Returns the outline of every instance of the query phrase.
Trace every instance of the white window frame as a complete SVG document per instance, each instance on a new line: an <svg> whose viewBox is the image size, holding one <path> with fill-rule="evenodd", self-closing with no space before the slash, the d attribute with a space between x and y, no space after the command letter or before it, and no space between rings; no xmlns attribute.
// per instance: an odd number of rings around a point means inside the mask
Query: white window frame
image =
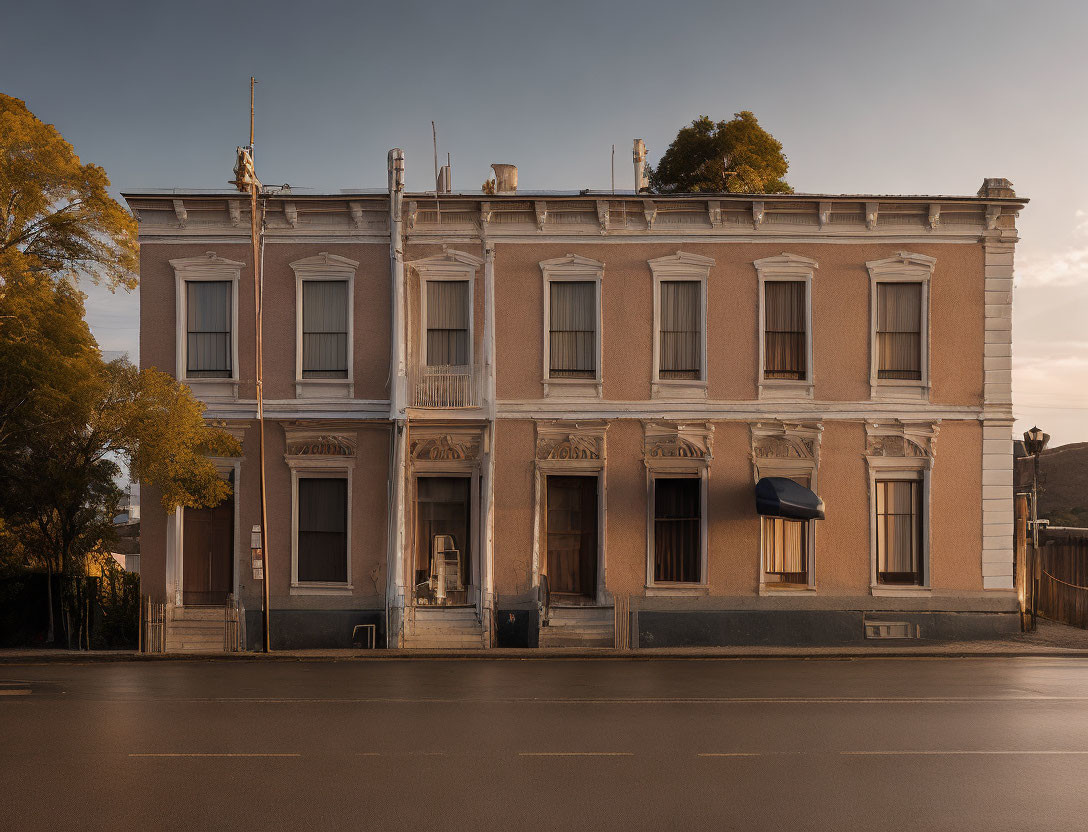
<svg viewBox="0 0 1088 832"><path fill-rule="evenodd" d="M220 257L211 251L202 256L176 259L168 261L175 271L176 304L176 338L175 345L176 367L175 377L190 388L197 398L238 398L239 380L238 355L239 351L238 320L239 283L241 270L248 264ZM187 282L214 281L231 282L231 376L222 378L188 378L187 373Z"/></svg>
<svg viewBox="0 0 1088 832"><path fill-rule="evenodd" d="M545 397L584 397L601 398L603 390L603 331L602 286L604 263L574 254L569 254L564 257L539 262L543 281L543 356L542 383ZM550 370L550 284L559 281L574 282L591 282L595 284L596 322L595 355L595 377L590 379L551 377Z"/></svg>
<svg viewBox="0 0 1088 832"><path fill-rule="evenodd" d="M685 252L679 250L676 254L647 261L652 273L653 289L653 357L651 391L651 399L703 399L707 397L708 378L707 355L707 321L708 283L710 270L717 263L713 258ZM700 286L700 377L696 379L661 379L660 374L660 308L661 286L662 282L698 282Z"/></svg>
<svg viewBox="0 0 1088 832"><path fill-rule="evenodd" d="M354 297L355 275L360 262L351 259L323 252L317 255L301 259L290 263L296 279L296 337L295 386L296 398L354 398ZM304 281L333 281L348 282L348 328L347 375L345 379L303 378L303 285Z"/></svg>
<svg viewBox="0 0 1088 832"><path fill-rule="evenodd" d="M872 399L895 400L928 401L930 394L929 346L930 321L929 285L936 261L935 257L903 251L891 258L866 262L870 277L870 320L869 329L870 351L870 382ZM878 316L877 301L877 286L881 283L921 283L921 313L920 354L921 380L893 379L882 379L878 377L878 341L876 334Z"/></svg>
<svg viewBox="0 0 1088 832"><path fill-rule="evenodd" d="M319 459L287 458L291 472L291 595L349 595L353 592L352 569L353 477L354 459ZM334 478L347 480L346 557L346 582L303 582L298 580L298 512L298 481L303 478Z"/></svg>
<svg viewBox="0 0 1088 832"><path fill-rule="evenodd" d="M932 459L909 457L875 457L867 456L869 484L870 564L870 591L873 596L924 596L932 593L930 555L931 477ZM921 545L922 585L878 584L877 572L878 568L876 502L876 484L877 480L897 480L922 482L922 536Z"/></svg>
<svg viewBox="0 0 1088 832"><path fill-rule="evenodd" d="M757 272L758 290L758 395L760 399L813 399L814 393L812 287L815 270L819 267L816 260L798 255L784 253L777 256L763 258L752 262ZM803 282L805 291L806 377L798 380L766 378L765 373L765 350L766 328L765 285L769 282Z"/></svg>
<svg viewBox="0 0 1088 832"><path fill-rule="evenodd" d="M764 595L795 592L816 592L816 520L799 521L805 523L806 563L807 584L787 585L777 584L770 582L764 567L764 531L763 516L759 514L760 520L759 568L759 594ZM800 460L765 458L757 461L755 468L755 482L764 477L782 477L791 478L799 476L807 477L809 482L808 488L815 494L819 494L817 477L818 467L815 462Z"/></svg>

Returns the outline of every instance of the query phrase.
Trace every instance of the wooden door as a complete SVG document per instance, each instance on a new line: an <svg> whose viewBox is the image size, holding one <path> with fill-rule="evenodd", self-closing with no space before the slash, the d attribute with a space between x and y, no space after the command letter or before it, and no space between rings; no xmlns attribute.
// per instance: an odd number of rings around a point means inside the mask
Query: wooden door
<svg viewBox="0 0 1088 832"><path fill-rule="evenodd" d="M222 605L233 588L234 500L233 496L213 508L194 509L186 508L183 515L184 528L183 533L184 546L183 557L183 604L188 605Z"/></svg>
<svg viewBox="0 0 1088 832"><path fill-rule="evenodd" d="M547 573L550 590L553 595L568 595L583 598L595 598L597 589L598 532L597 521L597 476L547 476Z"/></svg>

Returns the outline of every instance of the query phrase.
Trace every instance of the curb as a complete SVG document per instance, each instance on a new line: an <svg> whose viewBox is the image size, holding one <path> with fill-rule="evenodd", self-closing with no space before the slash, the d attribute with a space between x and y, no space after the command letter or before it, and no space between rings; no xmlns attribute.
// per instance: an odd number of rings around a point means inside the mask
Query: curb
<svg viewBox="0 0 1088 832"><path fill-rule="evenodd" d="M1088 650L1060 648L983 651L964 649L926 650L911 649L895 650L884 649L861 652L794 650L779 652L725 652L721 650L687 650L678 653L668 648L645 648L635 651L617 650L609 648L544 650L530 649L456 650L379 650L307 653L285 651L268 654L251 652L229 653L166 653L162 654L73 652L0 655L0 665L115 663L130 662L328 662L463 661L553 661L557 660L648 661L716 660L720 661L775 660L841 661L861 659L1069 658L1088 659Z"/></svg>

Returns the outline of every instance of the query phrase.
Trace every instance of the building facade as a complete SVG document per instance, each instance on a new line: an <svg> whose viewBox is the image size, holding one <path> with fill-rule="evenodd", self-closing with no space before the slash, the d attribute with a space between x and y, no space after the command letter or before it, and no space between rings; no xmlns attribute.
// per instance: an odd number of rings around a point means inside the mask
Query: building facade
<svg viewBox="0 0 1088 832"><path fill-rule="evenodd" d="M1011 299L1018 199L1007 180L986 180L977 196L481 194L403 192L403 155L392 151L388 191L308 195L282 190L262 195L268 582L272 647L348 647L372 626L378 647L631 646L848 643L883 637L988 636L1018 628L1012 545ZM154 489L147 485L142 528L142 591L167 603L171 621L193 621L231 595L243 608L247 644L261 643L261 583L251 561L251 530L259 521L252 255L248 201L242 194L174 191L125 195L141 226L141 364L173 373L207 403L207 418L240 438L245 455L215 462L236 496L215 509L161 512Z"/></svg>

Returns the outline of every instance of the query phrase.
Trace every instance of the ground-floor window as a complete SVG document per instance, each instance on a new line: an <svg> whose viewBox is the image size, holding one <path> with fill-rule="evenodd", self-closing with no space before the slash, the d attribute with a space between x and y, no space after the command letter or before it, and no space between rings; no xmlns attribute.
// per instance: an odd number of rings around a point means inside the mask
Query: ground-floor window
<svg viewBox="0 0 1088 832"><path fill-rule="evenodd" d="M880 584L924 585L923 567L924 558L923 537L923 482L919 479L876 479L875 484L875 505L877 580Z"/></svg>
<svg viewBox="0 0 1088 832"><path fill-rule="evenodd" d="M471 581L471 543L470 538L471 476L418 476L416 482L416 598L420 603L465 604L469 602L468 592Z"/></svg>
<svg viewBox="0 0 1088 832"><path fill-rule="evenodd" d="M699 583L701 579L701 480L697 477L670 477L656 476L653 481L654 523L654 581L664 583Z"/></svg>
<svg viewBox="0 0 1088 832"><path fill-rule="evenodd" d="M762 526L762 549L764 580L766 584L789 584L808 585L808 522L805 521L766 516L761 518Z"/></svg>
<svg viewBox="0 0 1088 832"><path fill-rule="evenodd" d="M597 486L599 479L595 476L547 476L547 573L550 593L583 597L596 597L598 547Z"/></svg>
<svg viewBox="0 0 1088 832"><path fill-rule="evenodd" d="M346 583L348 579L348 533L348 479L339 477L299 477L297 485L298 503L297 582L332 583Z"/></svg>

